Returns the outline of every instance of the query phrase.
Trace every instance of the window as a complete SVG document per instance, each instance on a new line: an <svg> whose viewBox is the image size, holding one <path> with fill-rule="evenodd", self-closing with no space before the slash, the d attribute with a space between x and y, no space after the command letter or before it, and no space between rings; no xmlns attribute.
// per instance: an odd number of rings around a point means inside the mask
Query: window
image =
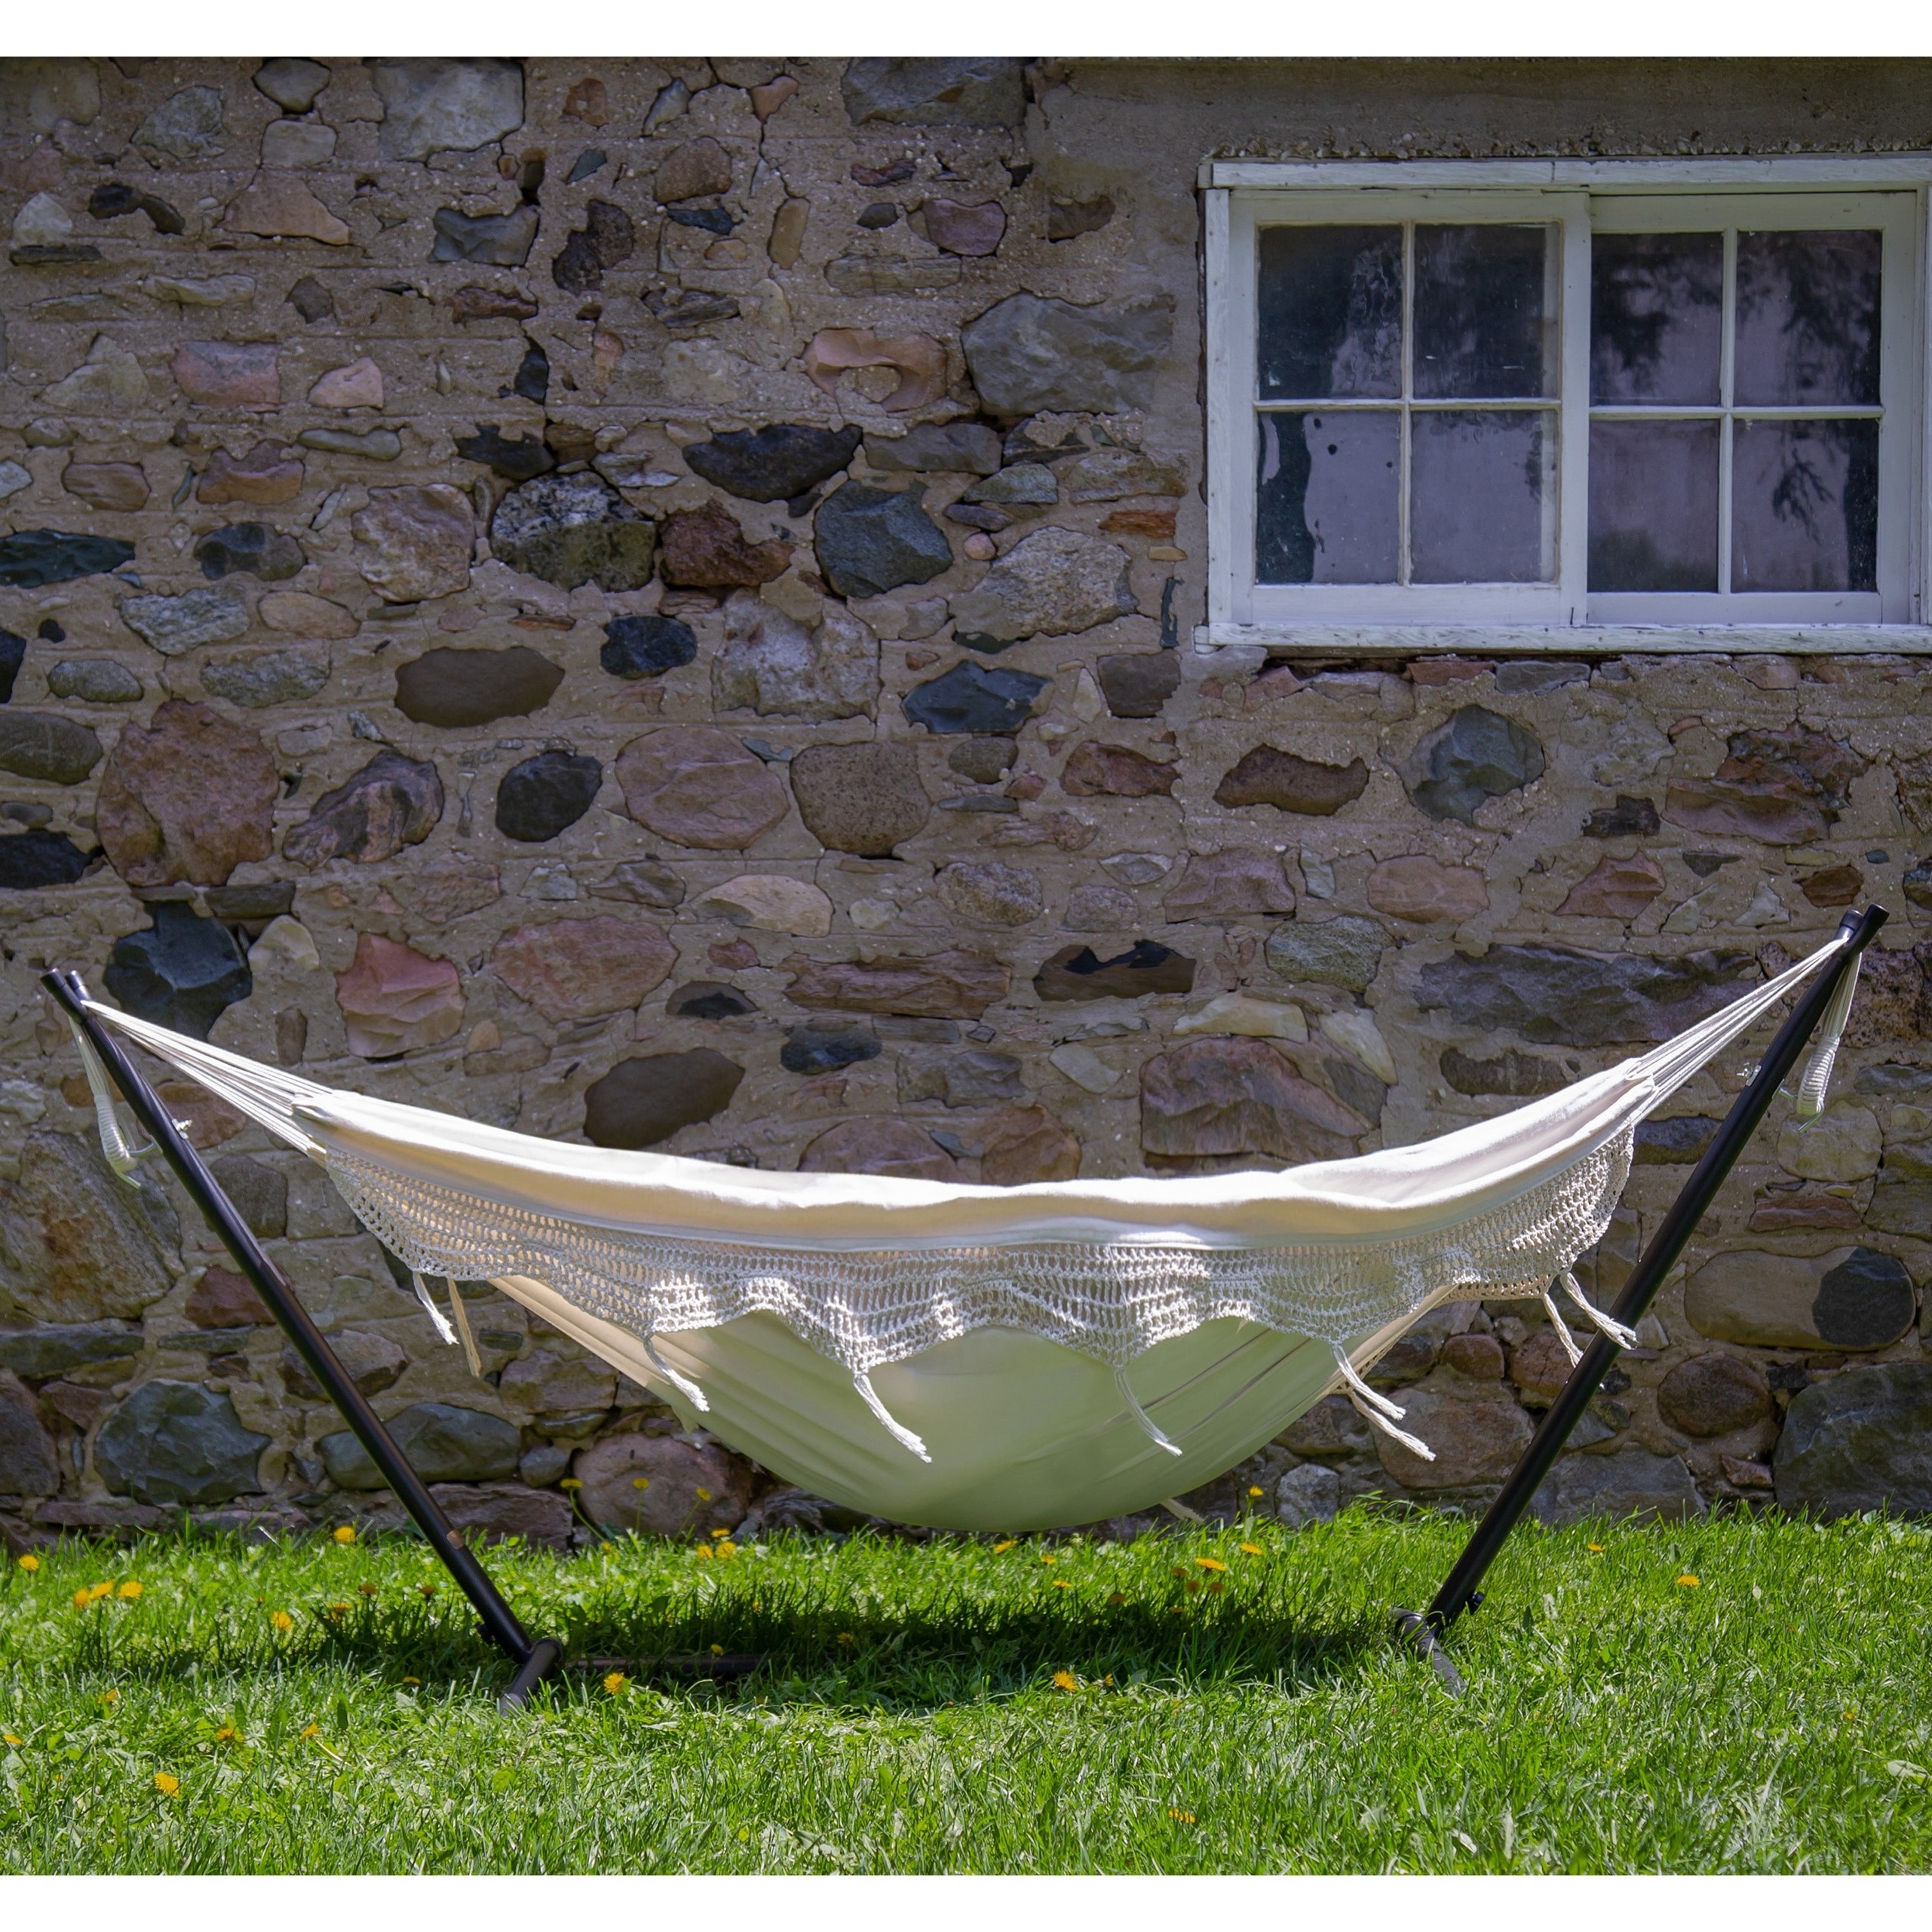
<svg viewBox="0 0 1932 1932"><path fill-rule="evenodd" d="M1641 164L1601 164L1567 183L1542 163L1543 185L1523 192L1504 164L1495 187L1385 185L1415 177L1401 165L1340 170L1366 182L1328 189L1319 166L1286 167L1294 187L1234 186L1210 198L1211 593L1207 642L1352 626L1866 626L1917 624L1921 189L1662 185Z"/></svg>

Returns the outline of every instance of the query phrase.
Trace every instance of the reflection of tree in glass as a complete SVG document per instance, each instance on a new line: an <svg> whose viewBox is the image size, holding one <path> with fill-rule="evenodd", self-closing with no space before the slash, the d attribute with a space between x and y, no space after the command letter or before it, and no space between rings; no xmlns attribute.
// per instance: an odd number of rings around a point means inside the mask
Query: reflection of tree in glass
<svg viewBox="0 0 1932 1932"><path fill-rule="evenodd" d="M1415 394L1432 397L1539 397L1545 394L1550 318L1545 312L1544 278L1549 232L1541 226L1426 225L1415 230Z"/></svg>
<svg viewBox="0 0 1932 1932"><path fill-rule="evenodd" d="M1265 227L1258 237L1258 339L1260 394L1272 400L1399 394L1403 300L1402 232L1398 226L1286 225Z"/></svg>
<svg viewBox="0 0 1932 1932"><path fill-rule="evenodd" d="M1711 317L1713 329L1722 302L1723 237L1715 234L1599 235L1593 241L1592 307L1592 393L1596 400L1657 397L1667 376L1676 376L1668 401L1717 401L1716 354L1709 355L1709 370L1665 368L1666 339L1673 331L1692 327L1700 309Z"/></svg>
<svg viewBox="0 0 1932 1932"><path fill-rule="evenodd" d="M1740 357L1739 401L1748 403L1828 402L1872 405L1878 402L1881 236L1875 232L1828 232L1798 231L1740 234L1737 240L1737 295L1740 349L1755 323L1775 326L1782 351L1783 369L1746 371Z"/></svg>
<svg viewBox="0 0 1932 1932"><path fill-rule="evenodd" d="M1793 425L1786 431L1783 465L1769 499L1774 514L1781 522L1796 522L1811 540L1818 538L1818 514L1833 506L1836 494L1812 461L1809 446L1813 439L1806 433L1813 425Z"/></svg>

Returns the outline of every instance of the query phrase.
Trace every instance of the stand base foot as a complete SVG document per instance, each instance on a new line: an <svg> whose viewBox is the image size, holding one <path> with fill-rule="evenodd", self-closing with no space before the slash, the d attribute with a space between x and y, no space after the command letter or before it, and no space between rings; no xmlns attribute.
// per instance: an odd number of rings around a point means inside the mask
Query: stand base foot
<svg viewBox="0 0 1932 1932"><path fill-rule="evenodd" d="M1396 1614L1397 1627L1407 1636L1419 1654L1428 1661L1450 1694L1459 1696L1464 1693L1464 1685L1434 1628L1426 1618L1413 1612L1398 1610Z"/></svg>
<svg viewBox="0 0 1932 1932"><path fill-rule="evenodd" d="M510 1685L499 1697L497 1707L499 1714L511 1713L525 1707L535 1685L559 1669L563 1660L562 1648L554 1639L540 1638L535 1642Z"/></svg>

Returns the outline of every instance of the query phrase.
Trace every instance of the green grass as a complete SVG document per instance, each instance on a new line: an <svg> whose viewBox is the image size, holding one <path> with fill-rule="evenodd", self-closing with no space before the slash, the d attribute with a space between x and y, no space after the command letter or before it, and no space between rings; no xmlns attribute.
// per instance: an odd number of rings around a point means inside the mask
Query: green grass
<svg viewBox="0 0 1932 1932"><path fill-rule="evenodd" d="M420 1544L262 1548L195 1538L51 1553L0 1583L0 1731L1 1855L8 1871L648 1871L1923 1870L1932 1863L1932 1533L1875 1519L1823 1527L1772 1518L1520 1534L1454 1646L1470 1689L1458 1702L1388 1635L1390 1606L1424 1602L1467 1533L1458 1522L1354 1510L1333 1526L1291 1535L1268 1525L1136 1542L786 1540L705 1562L685 1546L629 1541L576 1560L499 1551L492 1566L526 1622L587 1657L761 1652L761 1669L722 1685L635 1672L614 1691L576 1673L524 1715L498 1718L492 1699L507 1674ZM143 1593L73 1607L77 1589L130 1578Z"/></svg>

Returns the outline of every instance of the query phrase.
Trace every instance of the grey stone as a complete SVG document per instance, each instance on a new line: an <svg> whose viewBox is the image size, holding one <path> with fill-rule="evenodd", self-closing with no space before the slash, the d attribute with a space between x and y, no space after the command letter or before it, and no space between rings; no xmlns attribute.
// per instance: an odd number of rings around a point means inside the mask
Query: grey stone
<svg viewBox="0 0 1932 1932"><path fill-rule="evenodd" d="M948 768L977 784L990 785L1000 782L1017 760L1017 746L1009 739L992 738L971 739L953 747L948 755Z"/></svg>
<svg viewBox="0 0 1932 1932"><path fill-rule="evenodd" d="M29 890L70 885L81 879L97 855L84 851L69 838L36 826L20 833L0 836L0 890Z"/></svg>
<svg viewBox="0 0 1932 1932"><path fill-rule="evenodd" d="M915 687L900 701L903 711L909 722L923 725L933 734L1016 734L1024 725L1050 679L1006 669L992 669L964 660L940 676Z"/></svg>
<svg viewBox="0 0 1932 1932"><path fill-rule="evenodd" d="M1010 465L968 487L960 499L962 502L1024 508L1047 507L1060 502L1061 489L1053 471L1043 463L1024 462Z"/></svg>
<svg viewBox="0 0 1932 1932"><path fill-rule="evenodd" d="M1586 662L1533 658L1509 661L1498 665L1495 672L1495 688L1502 695L1535 693L1568 685L1588 683L1591 669Z"/></svg>
<svg viewBox="0 0 1932 1932"><path fill-rule="evenodd" d="M1032 636L1075 634L1138 609L1128 579L1129 556L1120 546L1055 525L1040 530L1023 539L990 568L976 589L951 599L958 640L975 648L996 650Z"/></svg>
<svg viewBox="0 0 1932 1932"><path fill-rule="evenodd" d="M0 538L0 587L38 588L90 575L114 572L135 559L135 545L118 539L41 529L17 531Z"/></svg>
<svg viewBox="0 0 1932 1932"><path fill-rule="evenodd" d="M1044 411L1125 412L1144 406L1151 398L1152 371L1169 348L1173 331L1175 301L1170 294L1084 308L1023 292L1009 297L966 326L961 339L974 382L985 407L998 416L1019 417Z"/></svg>
<svg viewBox="0 0 1932 1932"><path fill-rule="evenodd" d="M192 1383L160 1379L142 1385L109 1418L96 1439L94 1461L109 1491L149 1504L201 1506L261 1491L257 1469L260 1454L272 1439L244 1428L228 1396Z"/></svg>
<svg viewBox="0 0 1932 1932"><path fill-rule="evenodd" d="M1692 1164L1701 1158L1722 1123L1708 1116L1685 1115L1640 1122L1636 1130L1634 1161L1639 1164Z"/></svg>
<svg viewBox="0 0 1932 1932"><path fill-rule="evenodd" d="M896 256L865 255L853 253L835 259L825 265L826 280L836 293L855 298L928 296L958 284L962 278L961 265L957 259L948 256L912 258Z"/></svg>
<svg viewBox="0 0 1932 1932"><path fill-rule="evenodd" d="M54 1442L44 1424L35 1397L12 1372L0 1369L0 1496L38 1496L51 1495L59 1489L60 1480Z"/></svg>
<svg viewBox="0 0 1932 1932"><path fill-rule="evenodd" d="M1028 1095L1021 1076L1021 1062L1014 1056L983 1049L961 1047L913 1046L901 1050L897 1063L898 1096L902 1106L937 1099L949 1108L1001 1106L1024 1102Z"/></svg>
<svg viewBox="0 0 1932 1932"><path fill-rule="evenodd" d="M1269 936L1265 955L1269 969L1287 981L1338 986L1360 995L1375 979L1388 937L1379 924L1366 918L1344 915L1320 924L1295 922L1280 925Z"/></svg>
<svg viewBox="0 0 1932 1932"><path fill-rule="evenodd" d="M1424 1442L1435 1452L1435 1461L1428 1462L1378 1431L1375 1439L1375 1452L1386 1472L1409 1489L1433 1491L1498 1483L1508 1474L1533 1434L1532 1419L1512 1396L1503 1392L1464 1394L1458 1388L1442 1388L1425 1386L1404 1391L1401 1403L1406 1412L1400 1426Z"/></svg>
<svg viewBox="0 0 1932 1932"><path fill-rule="evenodd" d="M1412 802L1430 817L1474 824L1476 810L1487 800L1529 784L1541 776L1546 767L1543 749L1535 734L1516 722L1477 706L1467 706L1423 738L1403 768L1403 777Z"/></svg>
<svg viewBox="0 0 1932 1932"><path fill-rule="evenodd" d="M366 1397L379 1394L399 1382L408 1366L408 1358L400 1347L388 1336L351 1328L341 1328L330 1333L329 1346L355 1387ZM290 1394L306 1400L320 1400L324 1392L292 1345L284 1345L279 1363L284 1383Z"/></svg>
<svg viewBox="0 0 1932 1932"><path fill-rule="evenodd" d="M1684 1434L1701 1439L1725 1435L1762 1421L1771 1415L1772 1404L1769 1387L1758 1366L1742 1357L1714 1351L1677 1363L1658 1386L1658 1410L1666 1421Z"/></svg>
<svg viewBox="0 0 1932 1932"><path fill-rule="evenodd" d="M867 715L879 693L879 644L870 630L841 603L827 602L818 625L812 629L763 600L753 590L738 590L728 597L725 607L725 642L712 661L713 706L719 711L748 707L762 716L787 715L822 721Z"/></svg>
<svg viewBox="0 0 1932 1932"><path fill-rule="evenodd" d="M507 213L469 216L452 207L437 210L431 221L435 238L430 258L432 262L466 262L508 267L523 266L538 232L540 217L536 206L523 203Z"/></svg>
<svg viewBox="0 0 1932 1932"><path fill-rule="evenodd" d="M442 150L474 151L517 130L523 121L523 75L520 62L501 59L408 59L370 61L370 78L385 110L379 131L381 153L386 160L422 161Z"/></svg>
<svg viewBox="0 0 1932 1932"><path fill-rule="evenodd" d="M253 977L238 942L228 928L215 920L200 917L185 902L165 900L149 902L150 925L115 941L103 977L107 989L126 1010L204 1040L220 1013L252 992Z"/></svg>
<svg viewBox="0 0 1932 1932"><path fill-rule="evenodd" d="M579 1504L591 1521L612 1530L665 1536L707 1535L713 1529L735 1528L749 1508L753 1466L714 1442L690 1443L676 1435L649 1435L633 1433L608 1437L578 1454L573 1473L581 1484Z"/></svg>
<svg viewBox="0 0 1932 1932"><path fill-rule="evenodd" d="M1152 718L1159 716L1166 703L1179 688L1181 675L1179 652L1167 650L1109 656L1101 659L1096 668L1099 684L1112 715L1122 718Z"/></svg>
<svg viewBox="0 0 1932 1932"><path fill-rule="evenodd" d="M552 280L568 293L583 294L602 288L603 273L627 260L636 250L636 230L628 215L615 204L593 198L585 207L586 226L571 232L552 264Z"/></svg>
<svg viewBox="0 0 1932 1932"><path fill-rule="evenodd" d="M330 84L331 70L325 65L308 59L284 57L265 60L253 75L254 87L290 115L307 113L317 97Z"/></svg>
<svg viewBox="0 0 1932 1932"><path fill-rule="evenodd" d="M186 164L207 161L222 153L225 147L223 96L217 87L197 85L180 90L152 110L133 133L133 145L158 168L170 161Z"/></svg>
<svg viewBox="0 0 1932 1932"><path fill-rule="evenodd" d="M949 568L953 560L950 543L922 507L922 486L894 492L849 481L820 506L815 520L814 545L820 569L830 587L842 597L876 596L903 585L923 584Z"/></svg>
<svg viewBox="0 0 1932 1932"><path fill-rule="evenodd" d="M685 1053L637 1056L621 1061L586 1090L585 1135L594 1145L635 1149L654 1145L685 1127L710 1119L728 1107L743 1077L743 1068L713 1049L704 1048Z"/></svg>
<svg viewBox="0 0 1932 1932"><path fill-rule="evenodd" d="M794 797L805 827L830 849L872 857L891 857L896 846L916 836L928 822L931 805L919 778L917 753L909 745L876 741L857 744L808 746L792 760L789 769Z"/></svg>
<svg viewBox="0 0 1932 1932"><path fill-rule="evenodd" d="M901 437L867 437L864 452L866 462L871 468L889 472L993 474L1003 462L1000 438L992 428L971 422L915 425Z"/></svg>
<svg viewBox="0 0 1932 1932"><path fill-rule="evenodd" d="M360 432L324 426L302 430L296 439L302 446L324 452L364 458L379 462L392 462L401 453L402 443L394 431L378 428Z"/></svg>
<svg viewBox="0 0 1932 1932"><path fill-rule="evenodd" d="M434 1401L414 1403L388 1419L388 1430L412 1469L430 1483L498 1481L516 1474L520 1435L515 1424L483 1411ZM345 1430L323 1437L317 1444L330 1480L344 1490L368 1491L385 1487L381 1474L353 1434Z"/></svg>
<svg viewBox="0 0 1932 1932"><path fill-rule="evenodd" d="M1070 893L1063 923L1066 930L1093 932L1122 932L1139 923L1139 906L1130 893L1113 886L1095 884L1078 886Z"/></svg>
<svg viewBox="0 0 1932 1932"><path fill-rule="evenodd" d="M1366 1454L1372 1447L1373 1431L1345 1396L1325 1396L1280 1434L1276 1440L1293 1454L1308 1458L1338 1458Z"/></svg>
<svg viewBox="0 0 1932 1932"><path fill-rule="evenodd" d="M1016 927L1029 923L1044 910L1044 899L1037 879L1025 869L998 861L955 861L944 866L935 879L936 896L956 918L975 926Z"/></svg>
<svg viewBox="0 0 1932 1932"><path fill-rule="evenodd" d="M1579 1046L1659 1041L1670 1038L1744 992L1760 977L1756 961L1748 953L1705 952L1656 959L1638 955L1600 955L1542 945L1495 946L1480 959L1459 955L1422 969L1417 977L1415 1000L1424 1008L1446 1008L1456 1023L1487 1032L1511 1031L1536 1044Z"/></svg>
<svg viewBox="0 0 1932 1932"><path fill-rule="evenodd" d="M172 1288L179 1225L168 1198L155 1186L130 1189L111 1171L92 1138L41 1131L29 1135L21 1147L18 1176L0 1187L0 1306L9 1307L9 1320L33 1319L77 1327L113 1318L133 1320ZM70 1332L66 1348L91 1348Z"/></svg>
<svg viewBox="0 0 1932 1932"><path fill-rule="evenodd" d="M523 842L541 842L556 837L585 815L594 802L603 780L602 763L593 757L574 754L565 749L552 749L520 762L507 773L498 787L494 817L498 830L505 836Z"/></svg>
<svg viewBox="0 0 1932 1932"><path fill-rule="evenodd" d="M676 618L654 615L619 616L605 624L606 641L600 651L600 667L609 674L630 681L656 677L694 661L698 653L695 635L689 627Z"/></svg>
<svg viewBox="0 0 1932 1932"><path fill-rule="evenodd" d="M250 620L247 600L240 586L225 584L197 588L177 596L151 594L123 598L119 605L121 616L130 628L164 656L174 657L201 646L238 639L247 632Z"/></svg>
<svg viewBox="0 0 1932 1932"><path fill-rule="evenodd" d="M566 1498L530 1483L527 1474L517 1483L440 1483L431 1485L431 1493L448 1521L471 1546L517 1539L532 1547L564 1552L570 1548L577 1522ZM520 1474L540 1455L562 1455L557 1476L567 1466L567 1452L547 1449L526 1452L519 1466Z"/></svg>
<svg viewBox="0 0 1932 1932"><path fill-rule="evenodd" d="M1782 1507L1831 1517L1880 1509L1912 1516L1932 1513L1932 1363L1889 1363L1845 1369L1800 1391L1792 1400L1773 1461L1777 1499Z"/></svg>
<svg viewBox="0 0 1932 1932"><path fill-rule="evenodd" d="M256 709L301 701L316 695L328 682L332 670L326 652L295 650L259 652L204 663L200 673L202 686L212 695L244 708Z"/></svg>
<svg viewBox="0 0 1932 1932"><path fill-rule="evenodd" d="M616 866L606 880L590 888L592 897L622 900L666 910L680 906L687 894L685 882L673 869L655 860L630 861Z"/></svg>
<svg viewBox="0 0 1932 1932"><path fill-rule="evenodd" d="M1685 1291L1685 1313L1697 1332L1713 1339L1762 1346L1866 1351L1890 1346L1908 1331L1917 1312L1917 1296L1911 1275L1898 1257L1862 1247L1847 1245L1814 1257L1737 1250L1714 1256L1690 1277Z"/></svg>
<svg viewBox="0 0 1932 1932"><path fill-rule="evenodd" d="M1187 487L1188 474L1185 463L1161 461L1135 449L1099 448L1067 460L1057 471L1060 483L1070 504L1105 501L1139 496L1179 496Z"/></svg>
<svg viewBox="0 0 1932 1932"><path fill-rule="evenodd" d="M534 1489L554 1486L569 1472L572 1451L561 1444L544 1443L526 1449L519 1461L519 1474L523 1483Z"/></svg>
<svg viewBox="0 0 1932 1932"><path fill-rule="evenodd" d="M756 430L719 434L708 441L687 445L682 452L686 466L701 478L747 500L767 502L796 499L848 466L863 433L854 426L831 431L797 424L779 423Z"/></svg>
<svg viewBox="0 0 1932 1932"><path fill-rule="evenodd" d="M253 1233L262 1239L281 1238L287 1233L290 1185L285 1175L247 1155L216 1153L204 1157L210 1173L223 1188Z"/></svg>
<svg viewBox="0 0 1932 1932"><path fill-rule="evenodd" d="M855 59L848 62L841 87L848 114L855 125L872 121L902 124L1003 127L1018 127L1024 119L1026 101L1022 62L1011 58L897 57Z"/></svg>
<svg viewBox="0 0 1932 1932"><path fill-rule="evenodd" d="M299 543L286 534L259 523L250 522L224 526L204 536L195 544L193 554L204 575L217 579L235 572L247 572L265 581L281 581L297 575L308 561Z"/></svg>
<svg viewBox="0 0 1932 1932"><path fill-rule="evenodd" d="M140 1329L119 1321L103 1320L63 1323L57 1323L0 1331L0 1367L36 1382L66 1374L74 1369L130 1359L140 1354L145 1344Z"/></svg>
<svg viewBox="0 0 1932 1932"><path fill-rule="evenodd" d="M1342 1506L1340 1478L1336 1471L1318 1463L1305 1463L1285 1472L1276 1485L1274 1501L1274 1515L1287 1529L1297 1529L1334 1520Z"/></svg>
<svg viewBox="0 0 1932 1932"><path fill-rule="evenodd" d="M54 698L99 704L118 704L137 701L144 693L140 678L126 666L112 659L63 660L51 667L47 675L49 694Z"/></svg>
<svg viewBox="0 0 1932 1932"><path fill-rule="evenodd" d="M541 710L547 704L565 676L560 667L534 650L519 645L504 650L439 649L425 652L397 669L396 707L413 722L446 728L474 726Z"/></svg>
<svg viewBox="0 0 1932 1932"><path fill-rule="evenodd" d="M1633 1446L1605 1454L1573 1454L1561 1457L1532 1501L1529 1512L1548 1528L1594 1518L1678 1520L1705 1513L1705 1504L1682 1461Z"/></svg>
<svg viewBox="0 0 1932 1932"><path fill-rule="evenodd" d="M658 541L656 525L634 511L602 477L587 471L538 477L506 494L489 526L492 554L510 566L571 590L592 582L609 593L639 589L649 581Z"/></svg>
<svg viewBox="0 0 1932 1932"><path fill-rule="evenodd" d="M883 1047L872 1029L856 1023L827 1020L807 1022L790 1028L780 1056L780 1063L787 1071L802 1075L814 1075L839 1070L879 1056Z"/></svg>
<svg viewBox="0 0 1932 1932"><path fill-rule="evenodd" d="M1489 1060L1479 1060L1451 1047L1443 1050L1439 1063L1444 1079L1455 1091L1470 1096L1494 1095L1532 1098L1556 1091L1568 1084L1568 1075L1557 1063L1511 1048Z"/></svg>
<svg viewBox="0 0 1932 1932"><path fill-rule="evenodd" d="M318 798L307 820L287 835L284 842L284 855L296 864L313 868L341 857L360 863L374 863L392 857L406 845L422 843L440 820L445 803L443 789L434 765L410 759L385 747L342 785Z"/></svg>
<svg viewBox="0 0 1932 1932"><path fill-rule="evenodd" d="M0 712L0 769L27 778L63 785L78 784L85 780L103 756L100 741L91 729L57 714L8 710Z"/></svg>
<svg viewBox="0 0 1932 1932"><path fill-rule="evenodd" d="M454 438L455 452L465 460L485 465L498 475L514 483L523 483L556 468L556 458L539 436L527 433L513 439L504 437L497 423L478 424L475 435Z"/></svg>

